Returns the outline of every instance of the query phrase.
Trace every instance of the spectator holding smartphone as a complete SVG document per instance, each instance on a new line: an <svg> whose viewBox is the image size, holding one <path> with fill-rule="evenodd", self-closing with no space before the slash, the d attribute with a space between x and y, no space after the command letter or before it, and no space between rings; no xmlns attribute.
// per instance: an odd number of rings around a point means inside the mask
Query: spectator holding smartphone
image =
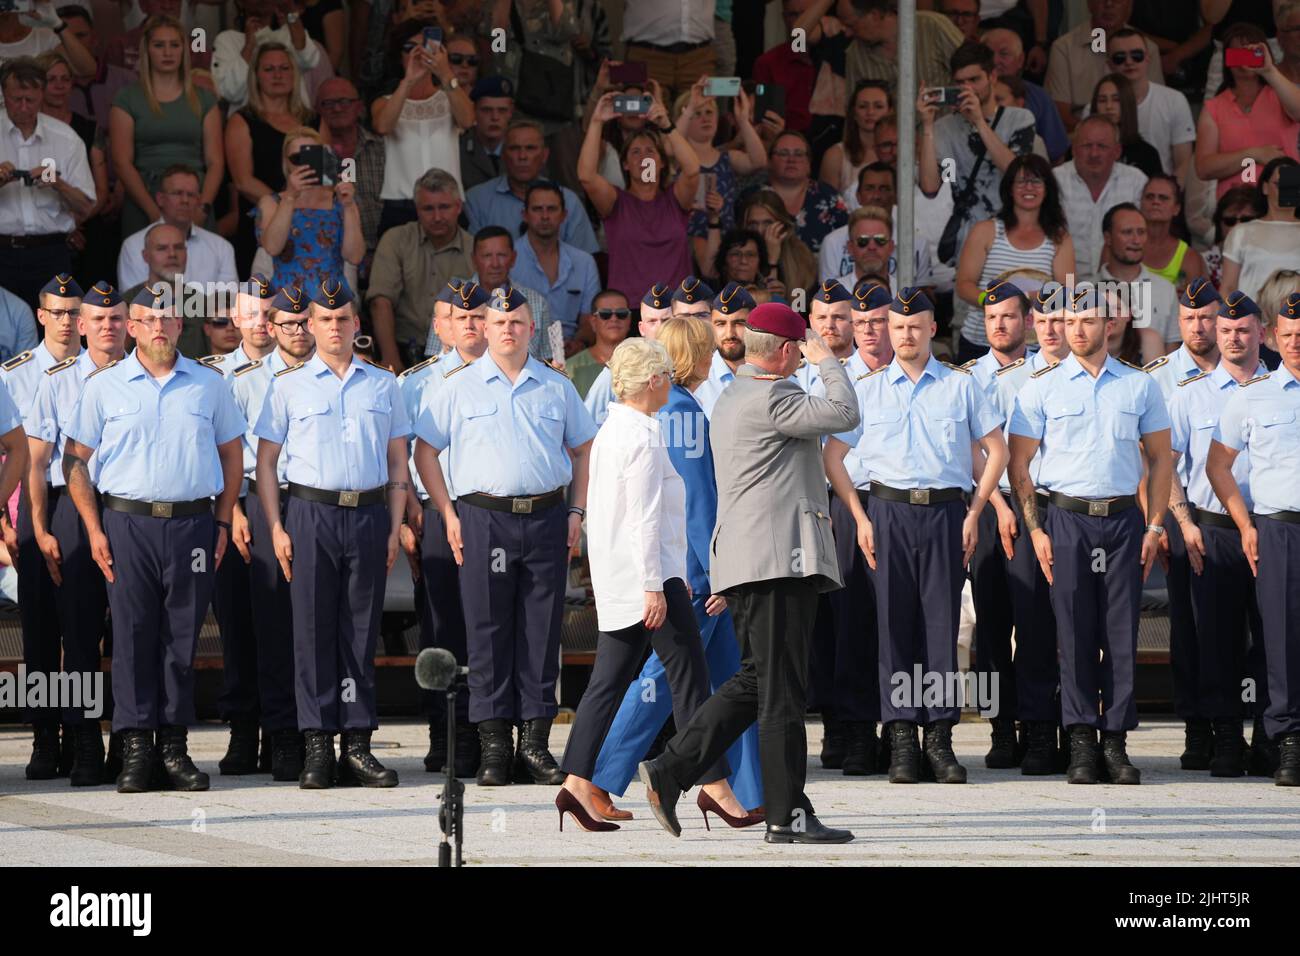
<svg viewBox="0 0 1300 956"><path fill-rule="evenodd" d="M241 29L225 30L218 34L213 45L212 68L213 81L221 98L237 110L248 100L250 79L254 72L249 69L259 48L269 43L279 43L293 58L300 75L305 77L324 63L326 74L332 74L333 70L323 49L307 33L300 3L277 0L238 0ZM303 101L310 102L309 84L304 81L300 91Z"/></svg>
<svg viewBox="0 0 1300 956"><path fill-rule="evenodd" d="M818 280L817 258L798 235L794 220L785 207L779 195L772 191L763 189L753 194L742 204L740 219L743 228L755 232L763 237L769 268L758 278L772 294L786 299L793 290L814 288Z"/></svg>

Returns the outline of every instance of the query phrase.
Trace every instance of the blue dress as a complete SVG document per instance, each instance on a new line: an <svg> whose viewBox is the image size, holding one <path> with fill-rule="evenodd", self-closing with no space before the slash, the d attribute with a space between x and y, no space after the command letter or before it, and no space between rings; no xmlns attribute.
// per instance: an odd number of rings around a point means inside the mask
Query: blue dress
<svg viewBox="0 0 1300 956"><path fill-rule="evenodd" d="M341 279L345 264L342 253L344 224L342 208L336 201L329 209L298 208L294 210L289 237L282 252L274 258L274 284L282 288L293 286L305 290L313 288L325 279ZM258 206L249 214L254 218L257 239L260 244L263 225ZM282 201L278 193L276 199Z"/></svg>
<svg viewBox="0 0 1300 956"><path fill-rule="evenodd" d="M670 458L686 486L687 569L713 693L740 669L740 654L730 610L711 618L705 611L705 603L710 594L708 571L709 545L716 519L717 493L707 420L700 405L688 389L674 384L666 406L659 413ZM652 654L638 676L631 682L600 751L592 783L613 794L623 796L635 771L672 711L672 699L664 668L657 654ZM749 810L763 805L757 726L752 724L727 751L727 760L733 770L729 782L741 806ZM654 680L655 693L648 701L643 680Z"/></svg>

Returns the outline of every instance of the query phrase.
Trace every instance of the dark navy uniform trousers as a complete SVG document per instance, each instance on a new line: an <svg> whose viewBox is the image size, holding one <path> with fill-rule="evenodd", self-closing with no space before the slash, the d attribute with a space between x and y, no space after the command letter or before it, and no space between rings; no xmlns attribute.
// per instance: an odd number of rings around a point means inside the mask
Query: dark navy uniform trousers
<svg viewBox="0 0 1300 956"><path fill-rule="evenodd" d="M1140 556L1145 517L1136 506L1106 517L1080 514L1049 506L1044 527L1053 543L1052 605L1056 616L1061 671L1062 719L1065 726L1085 725L1113 732L1126 731L1138 726L1134 689L1136 652L1142 582Z"/></svg>
<svg viewBox="0 0 1300 956"><path fill-rule="evenodd" d="M1257 516L1258 552L1257 598L1263 626L1265 653L1268 663L1269 700L1264 712L1265 731L1273 738L1279 734L1300 732L1300 524L1287 523L1261 515Z"/></svg>
<svg viewBox="0 0 1300 956"><path fill-rule="evenodd" d="M285 528L293 543L291 592L298 729L332 732L377 729L374 658L382 615L387 575L386 563L390 518L388 507L382 503L351 508L291 497L285 505Z"/></svg>
<svg viewBox="0 0 1300 956"><path fill-rule="evenodd" d="M435 647L442 648L452 653L460 666L468 666L465 620L461 600L458 568L446 536L445 524L441 514L426 501L424 505L421 544L420 578L415 587L416 599L420 617L420 649ZM421 690L421 711L437 717L445 713L445 694ZM457 721L468 722L469 701L467 693L459 693L456 699Z"/></svg>
<svg viewBox="0 0 1300 956"><path fill-rule="evenodd" d="M919 664L923 672L941 674L946 689L958 673L957 643L964 578L961 530L967 507L961 499L925 506L870 497L867 512L872 523L877 564L876 580L881 716L884 723L901 720L924 724L939 720L959 721L961 701L946 694L940 706L921 706L923 687L916 686L914 666Z"/></svg>
<svg viewBox="0 0 1300 956"><path fill-rule="evenodd" d="M250 530L249 601L256 652L256 683L261 724L269 731L296 729L298 722L294 676L293 614L289 582L285 580L273 550L271 532L260 499L250 492L245 501L245 508Z"/></svg>
<svg viewBox="0 0 1300 956"><path fill-rule="evenodd" d="M184 725L194 722L194 659L198 637L212 597L215 580L215 547L218 531L211 512L168 519L104 510L103 524L113 555L114 580L107 588L114 629L112 682L115 710L112 730L157 729L159 725Z"/></svg>
<svg viewBox="0 0 1300 956"><path fill-rule="evenodd" d="M1192 667L1183 666L1195 676L1195 684L1183 691L1194 702L1193 715L1200 718L1241 718L1244 713L1242 678L1248 674L1256 681L1256 702L1262 705L1267 701L1267 671L1254 672L1263 659L1263 634L1255 594L1255 582L1241 546L1240 534L1236 529L1201 525L1201 532L1206 549L1203 574L1191 576L1191 596L1195 619L1196 646L1190 652Z"/></svg>
<svg viewBox="0 0 1300 956"><path fill-rule="evenodd" d="M24 662L28 670L52 674L61 670L60 623L57 608L57 591L36 541L32 523L28 495L20 495L16 529L18 537L18 552L15 557L19 610L23 638ZM59 713L53 708L26 708L23 719L34 724L58 723ZM64 490L47 486L47 514L52 512Z"/></svg>
<svg viewBox="0 0 1300 956"><path fill-rule="evenodd" d="M228 544L225 557L217 572L213 598L213 610L219 629L223 652L223 691L218 701L219 714L223 719L242 718L257 719L259 710L257 646L252 622L250 594L250 568L233 544Z"/></svg>
<svg viewBox="0 0 1300 956"><path fill-rule="evenodd" d="M560 505L525 514L511 514L483 508L461 500L456 507L462 530L463 562L458 573L466 630L469 666L469 719L476 723L489 719L526 720L554 717L558 709L555 690L560 668L559 653L567 570L567 509Z"/></svg>
<svg viewBox="0 0 1300 956"><path fill-rule="evenodd" d="M1169 547L1169 567L1166 573L1166 583L1169 602L1170 652L1175 712L1182 720L1214 717L1205 707L1206 702L1202 700L1197 619L1193 605L1193 580L1197 588L1203 586L1203 579L1194 578L1180 526L1170 515L1165 524Z"/></svg>
<svg viewBox="0 0 1300 956"><path fill-rule="evenodd" d="M68 672L94 672L100 670L100 643L106 633L107 593L103 576L91 553L87 534L70 494L58 493L56 503L51 499L50 529L59 544L62 561L60 567L63 583L57 589L58 620L63 636L63 669ZM86 720L83 710L63 710L63 721L70 724ZM105 715L111 718L111 700L105 703Z"/></svg>

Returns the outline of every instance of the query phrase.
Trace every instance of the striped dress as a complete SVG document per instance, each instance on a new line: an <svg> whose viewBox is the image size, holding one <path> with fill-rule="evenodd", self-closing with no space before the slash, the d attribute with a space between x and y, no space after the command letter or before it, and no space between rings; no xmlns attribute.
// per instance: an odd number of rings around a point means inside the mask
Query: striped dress
<svg viewBox="0 0 1300 956"><path fill-rule="evenodd" d="M1001 219L995 219L995 238L989 249L979 280L980 289L986 289L998 275L1017 269L1035 269L1052 276L1057 244L1047 237L1037 248L1026 250L1014 248L1007 237L1005 225ZM988 346L982 309L958 299L962 312L961 336L973 345Z"/></svg>

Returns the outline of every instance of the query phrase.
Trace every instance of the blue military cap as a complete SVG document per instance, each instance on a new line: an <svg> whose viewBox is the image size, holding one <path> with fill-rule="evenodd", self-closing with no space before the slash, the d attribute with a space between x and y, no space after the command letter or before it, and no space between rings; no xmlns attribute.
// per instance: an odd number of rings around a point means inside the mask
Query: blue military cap
<svg viewBox="0 0 1300 956"><path fill-rule="evenodd" d="M310 301L324 308L335 309L342 308L353 302L354 296L352 291L346 282L338 279L327 278L316 284L312 289L310 296Z"/></svg>
<svg viewBox="0 0 1300 956"><path fill-rule="evenodd" d="M1291 319L1300 319L1300 292L1293 292L1286 297L1279 310L1279 315Z"/></svg>
<svg viewBox="0 0 1300 956"><path fill-rule="evenodd" d="M891 311L905 315L934 311L934 305L925 293L920 287L906 287L899 290L891 304Z"/></svg>
<svg viewBox="0 0 1300 956"><path fill-rule="evenodd" d="M673 289L661 283L654 283L646 293L641 302L642 306L658 309L666 309L670 307L673 294Z"/></svg>
<svg viewBox="0 0 1300 956"><path fill-rule="evenodd" d="M1218 316L1225 318L1241 318L1251 315L1262 316L1260 308L1251 298L1239 291L1231 294L1221 302Z"/></svg>
<svg viewBox="0 0 1300 956"><path fill-rule="evenodd" d="M1066 295L1065 308L1069 312L1079 313L1102 308L1101 296L1096 286L1089 282L1077 283Z"/></svg>
<svg viewBox="0 0 1300 956"><path fill-rule="evenodd" d="M865 279L857 284L853 292L853 311L868 312L884 307L888 307L892 303L893 297L888 287L875 280Z"/></svg>
<svg viewBox="0 0 1300 956"><path fill-rule="evenodd" d="M509 313L527 306L527 301L523 294L509 285L492 289L490 296L489 308L498 312Z"/></svg>
<svg viewBox="0 0 1300 956"><path fill-rule="evenodd" d="M268 300L275 298L275 287L262 273L252 273L243 291L248 295L259 300Z"/></svg>
<svg viewBox="0 0 1300 956"><path fill-rule="evenodd" d="M698 277L691 275L684 279L679 287L673 292L671 301L689 304L703 301L710 302L714 297L714 291Z"/></svg>
<svg viewBox="0 0 1300 956"><path fill-rule="evenodd" d="M465 310L475 310L489 303L490 297L486 289L477 283L467 281L458 287L449 288L450 294L448 301L453 307Z"/></svg>
<svg viewBox="0 0 1300 956"><path fill-rule="evenodd" d="M123 302L121 294L111 282L101 280L93 285L84 298L86 304L102 307L112 307Z"/></svg>
<svg viewBox="0 0 1300 956"><path fill-rule="evenodd" d="M83 292L74 278L70 275L62 273L56 275L41 289L39 293L67 297L83 298Z"/></svg>
<svg viewBox="0 0 1300 956"><path fill-rule="evenodd" d="M1031 301L1031 307L1033 311L1046 315L1062 311L1065 307L1066 295L1064 286L1054 281L1047 283L1038 289Z"/></svg>
<svg viewBox="0 0 1300 956"><path fill-rule="evenodd" d="M147 284L139 291L131 302L130 306L139 306L151 310L162 310L172 307L172 288L166 282L158 282L151 286Z"/></svg>
<svg viewBox="0 0 1300 956"><path fill-rule="evenodd" d="M470 93L471 101L476 102L482 98L513 98L515 94L513 83L506 77L498 75L481 77L475 82Z"/></svg>
<svg viewBox="0 0 1300 956"><path fill-rule="evenodd" d="M750 292L740 283L733 281L727 284L724 288L713 300L712 309L725 314L733 314L741 311L756 308L756 302Z"/></svg>
<svg viewBox="0 0 1300 956"><path fill-rule="evenodd" d="M280 288L272 301L272 308L281 311L299 314L306 312L309 302L308 296L295 286Z"/></svg>
<svg viewBox="0 0 1300 956"><path fill-rule="evenodd" d="M453 277L439 291L435 297L435 302L447 303L448 304L452 303L457 296L459 290L466 280Z"/></svg>
<svg viewBox="0 0 1300 956"><path fill-rule="evenodd" d="M825 304L832 304L851 301L853 297L850 291L836 279L824 279L813 297L813 301L821 302Z"/></svg>
<svg viewBox="0 0 1300 956"><path fill-rule="evenodd" d="M1202 308L1222 301L1220 294L1213 284L1205 277L1197 277L1188 283L1179 297L1179 304L1188 308Z"/></svg>
<svg viewBox="0 0 1300 956"><path fill-rule="evenodd" d="M984 299L983 304L988 305L995 304L1019 297L1027 299L1028 298L1020 288L1010 281L1003 281L990 286L984 290Z"/></svg>

